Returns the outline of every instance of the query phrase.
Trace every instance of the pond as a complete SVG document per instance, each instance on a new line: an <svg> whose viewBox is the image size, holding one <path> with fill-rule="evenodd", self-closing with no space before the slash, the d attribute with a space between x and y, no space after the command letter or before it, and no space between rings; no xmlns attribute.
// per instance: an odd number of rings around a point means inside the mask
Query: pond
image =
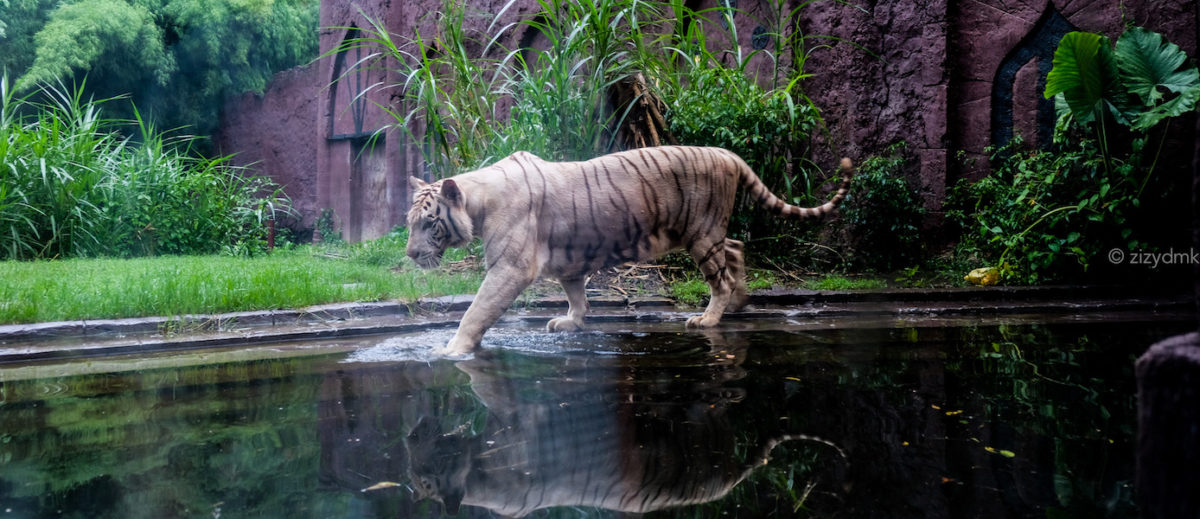
<svg viewBox="0 0 1200 519"><path fill-rule="evenodd" d="M857 319L729 322L713 333L685 332L681 323L600 323L597 332L554 336L518 324L496 328L485 339L485 350L468 361L426 359L423 352L451 336L448 328L410 334L0 367L0 517L440 517L616 517L643 513L649 517L1134 517L1135 358L1154 341L1190 329L1190 321L1121 314L1065 317L1049 323L1020 318L905 321Z"/></svg>

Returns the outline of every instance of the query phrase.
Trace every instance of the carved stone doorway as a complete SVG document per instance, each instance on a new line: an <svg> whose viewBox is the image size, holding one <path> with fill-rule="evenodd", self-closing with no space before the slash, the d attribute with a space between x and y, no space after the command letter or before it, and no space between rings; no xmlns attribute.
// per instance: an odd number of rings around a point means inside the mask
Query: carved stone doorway
<svg viewBox="0 0 1200 519"><path fill-rule="evenodd" d="M388 216L393 203L388 186L388 167L383 139L358 138L351 141L350 198L350 211L345 231L345 239L354 242L378 238L388 233L391 226Z"/></svg>

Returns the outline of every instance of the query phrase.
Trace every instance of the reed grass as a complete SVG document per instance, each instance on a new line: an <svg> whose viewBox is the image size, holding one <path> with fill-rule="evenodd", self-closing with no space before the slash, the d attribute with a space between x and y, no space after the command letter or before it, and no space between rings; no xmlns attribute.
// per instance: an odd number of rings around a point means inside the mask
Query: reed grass
<svg viewBox="0 0 1200 519"><path fill-rule="evenodd" d="M45 259L100 256L134 256L160 254L252 253L266 248L266 220L290 214L290 204L279 187L228 163L229 157L203 158L190 150L198 138L158 131L138 116L132 122L104 119L101 108L105 100L84 99L84 88L46 87L26 97L15 97L6 77L0 80L0 259Z"/></svg>

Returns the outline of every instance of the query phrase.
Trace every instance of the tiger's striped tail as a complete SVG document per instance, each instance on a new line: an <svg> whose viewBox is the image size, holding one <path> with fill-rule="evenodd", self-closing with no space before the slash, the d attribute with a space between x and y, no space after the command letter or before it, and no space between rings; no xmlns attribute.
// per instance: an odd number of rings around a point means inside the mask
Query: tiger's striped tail
<svg viewBox="0 0 1200 519"><path fill-rule="evenodd" d="M780 444L789 441L807 441L822 444L831 448L843 459L848 461L849 459L847 455L843 449L832 441L817 436L802 434L786 434L779 437L770 439L762 447L757 460L751 460L751 463L758 463L765 464L769 461L771 451Z"/></svg>
<svg viewBox="0 0 1200 519"><path fill-rule="evenodd" d="M849 458L846 453L841 447L829 440L816 436L801 434L786 434L779 437L769 439L765 444L761 446L758 453L746 462L742 473L738 479L738 483L748 478L756 469L765 465L770 461L771 452L782 443L790 441L806 441L822 444L833 449L842 460L849 464Z"/></svg>
<svg viewBox="0 0 1200 519"><path fill-rule="evenodd" d="M752 170L747 166L743 168L741 182L749 196L757 202L759 206L779 216L801 219L821 217L831 212L847 195L853 172L853 166L850 158L842 158L840 165L843 180L834 196L827 203L814 207L800 207L789 204L771 192Z"/></svg>

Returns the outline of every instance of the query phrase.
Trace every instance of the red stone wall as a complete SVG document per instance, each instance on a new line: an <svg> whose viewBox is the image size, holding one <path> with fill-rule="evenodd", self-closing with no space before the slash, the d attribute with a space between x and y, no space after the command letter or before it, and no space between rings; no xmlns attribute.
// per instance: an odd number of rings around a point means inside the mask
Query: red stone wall
<svg viewBox="0 0 1200 519"><path fill-rule="evenodd" d="M233 154L232 163L248 167L255 174L267 176L282 186L302 216L301 227L311 227L318 212L316 149L313 145L316 128L316 102L320 86L316 76L316 67L311 65L296 68L276 74L266 91L261 95L248 93L228 101L222 113L219 130L213 137L214 145L219 155Z"/></svg>
<svg viewBox="0 0 1200 519"><path fill-rule="evenodd" d="M993 81L1003 61L1029 37L1049 9L1054 9L1077 30L1102 33L1115 40L1122 32L1127 21L1163 33L1192 57L1197 57L1196 21L1198 16L1196 2L1187 0L1165 0L1142 2L1123 2L1124 8L1114 0L1099 0L1002 2L994 1L959 1L951 14L949 39L955 43L949 58L953 95L950 101L952 148L966 150L972 157L983 159L982 148L993 141L991 100ZM1039 84L1038 58L1034 58L1019 69L1013 91L1014 131L1033 143L1040 143L1036 127L1036 102L1042 98L1043 85ZM986 173L976 168L974 174Z"/></svg>
<svg viewBox="0 0 1200 519"><path fill-rule="evenodd" d="M818 9L810 8L806 27L810 33L832 35L861 45L866 51L844 44L815 53L805 69L818 75L802 85L830 122L835 148L841 146L840 153L860 158L878 154L895 141L906 140L915 160L911 174L918 179L929 210L939 210L947 187L964 175L986 175L987 161L982 150L993 142L993 84L1004 61L1021 47L1048 9L1055 9L1078 30L1101 32L1115 38L1127 20L1163 33L1196 59L1197 55L1197 3L1193 0L1167 0L1119 3L1113 0L1029 0L1012 3L998 0L883 0L859 3L860 8L826 2ZM1017 69L1012 89L1012 131L1037 144L1037 107L1043 88L1039 83L1050 63L1041 71L1036 57ZM1179 164L1185 164L1196 139L1188 124L1180 124L1175 139ZM955 157L961 150L975 162L966 166Z"/></svg>
<svg viewBox="0 0 1200 519"><path fill-rule="evenodd" d="M947 132L947 105L949 80L946 68L947 43L946 22L947 0L888 0L851 6L826 2L808 9L807 33L830 35L859 45L840 44L814 52L804 70L817 75L801 86L822 110L831 131L831 145L837 155L847 155L858 161L883 152L889 145L902 140L908 143L920 175L921 186L929 206L936 207L944 195L946 167L950 153ZM832 164L835 157L824 157L819 163Z"/></svg>
<svg viewBox="0 0 1200 519"><path fill-rule="evenodd" d="M415 166L406 153L404 134L391 126L395 120L381 106L395 107L394 89L382 89L377 86L397 84L396 64L373 58L371 49L355 49L335 54L331 52L350 38L369 36L373 29L367 18L383 22L385 26L402 34L397 28L411 26L407 10L394 8L387 0L374 2L322 1L320 24L320 49L325 56L317 62L317 78L322 86L317 103L315 132L311 136L316 153L316 165L321 174L317 179L317 203L320 208L333 210L334 226L347 241L356 241L377 238L403 222L408 203L408 172Z"/></svg>

